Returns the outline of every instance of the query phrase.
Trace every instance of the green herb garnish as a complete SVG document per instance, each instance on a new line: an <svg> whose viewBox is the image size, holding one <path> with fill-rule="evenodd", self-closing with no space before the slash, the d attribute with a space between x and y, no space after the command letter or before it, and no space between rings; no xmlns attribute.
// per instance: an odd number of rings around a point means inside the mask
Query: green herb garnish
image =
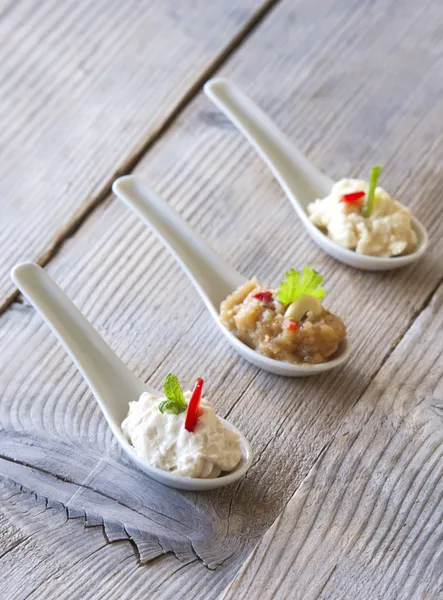
<svg viewBox="0 0 443 600"><path fill-rule="evenodd" d="M163 385L163 389L166 399L159 404L159 409L161 413L168 413L177 415L183 412L187 409L187 404L178 380L176 376L170 373L166 377Z"/></svg>
<svg viewBox="0 0 443 600"><path fill-rule="evenodd" d="M366 218L370 217L375 207L375 191L381 170L381 165L376 165L372 167L369 179L369 186L368 191L366 197L365 205L363 209L362 215Z"/></svg>
<svg viewBox="0 0 443 600"><path fill-rule="evenodd" d="M277 297L280 302L285 306L290 304L304 295L309 295L321 299L326 295L324 288L319 286L323 282L323 278L320 274L306 264L303 270L302 277L299 271L292 269L285 274L286 281L281 282Z"/></svg>

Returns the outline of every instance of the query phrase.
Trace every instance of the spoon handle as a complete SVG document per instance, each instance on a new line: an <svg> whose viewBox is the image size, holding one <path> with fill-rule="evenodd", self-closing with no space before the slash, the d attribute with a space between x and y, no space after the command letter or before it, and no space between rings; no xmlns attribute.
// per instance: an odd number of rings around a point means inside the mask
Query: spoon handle
<svg viewBox="0 0 443 600"><path fill-rule="evenodd" d="M245 279L217 255L200 237L179 214L156 194L145 182L134 176L122 176L113 183L113 192L128 205L131 209L149 225L175 257L196 288L211 313L218 319L219 305L224 298L243 283Z"/></svg>
<svg viewBox="0 0 443 600"><path fill-rule="evenodd" d="M236 86L224 78L215 78L208 81L204 87L205 93L214 103L231 121L248 140L267 165L300 215L300 209L305 216L307 206L310 202L329 193L334 182L317 169L288 139L262 110Z"/></svg>
<svg viewBox="0 0 443 600"><path fill-rule="evenodd" d="M28 299L45 320L77 367L93 392L103 413L114 432L121 436L119 425L126 415L128 401L137 399L147 388L120 360L72 302L46 272L38 265L31 263L24 263L14 267L11 272L11 277L19 289Z"/></svg>

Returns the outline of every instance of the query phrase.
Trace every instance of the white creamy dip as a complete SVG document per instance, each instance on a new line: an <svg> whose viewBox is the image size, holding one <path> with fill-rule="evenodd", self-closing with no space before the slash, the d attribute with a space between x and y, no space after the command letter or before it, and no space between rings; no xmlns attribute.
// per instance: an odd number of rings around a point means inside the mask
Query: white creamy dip
<svg viewBox="0 0 443 600"><path fill-rule="evenodd" d="M128 415L121 425L123 433L134 447L138 456L156 467L177 475L198 478L214 478L219 476L222 471L232 471L241 460L241 449L240 436L226 426L222 420L217 416L211 403L203 398L201 400L199 417L193 432L187 431L184 426L186 411L177 415L159 412L159 405L165 398L143 393L138 401L130 402ZM185 399L189 403L191 392L184 392Z"/></svg>
<svg viewBox="0 0 443 600"><path fill-rule="evenodd" d="M311 221L318 227L325 230L329 238L343 246L360 254L384 257L396 256L412 252L417 247L417 237L411 223L411 214L409 209L391 197L386 191L378 186L375 191L375 206L371 215L367 218L362 216L365 197L355 203L348 203L340 201L343 195L359 191L367 192L369 184L365 181L354 179L342 179L334 185L329 196L323 199L318 199L308 205L308 211Z"/></svg>

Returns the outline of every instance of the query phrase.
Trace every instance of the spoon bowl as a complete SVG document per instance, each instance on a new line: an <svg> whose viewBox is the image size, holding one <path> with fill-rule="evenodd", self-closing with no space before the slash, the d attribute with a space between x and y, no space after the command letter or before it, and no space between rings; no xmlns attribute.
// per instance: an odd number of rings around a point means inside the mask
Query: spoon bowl
<svg viewBox="0 0 443 600"><path fill-rule="evenodd" d="M233 471L212 479L200 479L175 475L155 467L139 457L122 432L120 425L128 414L129 402L138 400L142 393L147 392L156 396L163 396L163 394L151 388L141 381L125 366L71 301L45 271L34 263L24 263L14 267L10 275L20 291L27 297L49 326L69 355L91 389L117 441L125 452L138 467L154 479L168 486L184 490L201 491L222 487L242 478L251 465L253 456L251 446L243 434L231 424L222 419L229 428L239 434L241 439L242 459Z"/></svg>
<svg viewBox="0 0 443 600"><path fill-rule="evenodd" d="M326 363L312 365L306 364L293 364L269 358L257 352L242 342L219 321L219 306L225 298L246 281L245 277L236 271L217 255L177 213L139 178L131 175L121 177L114 182L113 191L122 200L153 230L171 252L194 285L218 327L241 356L256 366L275 374L292 377L297 377L318 374L332 369L342 364L348 359L351 349L350 342L346 339L341 345L335 357Z"/></svg>
<svg viewBox="0 0 443 600"><path fill-rule="evenodd" d="M310 221L307 210L308 205L316 199L326 197L330 192L335 182L320 171L296 148L263 111L234 84L223 78L215 78L208 81L204 87L205 93L247 139L272 172L290 201L310 236L324 251L337 260L355 268L372 271L383 271L399 268L417 261L424 253L428 245L428 235L426 229L416 218L412 216L412 225L418 237L417 249L410 254L389 258L377 257L359 254L340 245L332 240Z"/></svg>

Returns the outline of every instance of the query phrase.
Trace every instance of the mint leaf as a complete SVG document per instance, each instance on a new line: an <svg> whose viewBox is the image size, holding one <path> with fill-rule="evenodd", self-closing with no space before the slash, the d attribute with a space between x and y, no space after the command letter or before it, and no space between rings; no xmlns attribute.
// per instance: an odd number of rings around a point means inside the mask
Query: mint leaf
<svg viewBox="0 0 443 600"><path fill-rule="evenodd" d="M306 265L303 270L302 277L299 270L291 269L286 273L285 278L286 280L281 283L277 297L280 302L285 306L290 304L304 295L310 295L320 299L324 297L326 293L323 287L319 287L323 281L323 277L318 272Z"/></svg>
<svg viewBox="0 0 443 600"><path fill-rule="evenodd" d="M177 415L187 409L180 408L182 407L175 402L168 400L163 400L159 405L159 409L161 413L168 413Z"/></svg>
<svg viewBox="0 0 443 600"><path fill-rule="evenodd" d="M166 377L163 385L163 389L166 399L159 404L159 409L161 413L179 414L187 409L187 404L178 380L176 376L170 373Z"/></svg>
<svg viewBox="0 0 443 600"><path fill-rule="evenodd" d="M366 197L365 205L363 209L362 215L366 218L370 217L375 207L375 191L381 170L382 167L380 165L376 165L372 167L369 180L369 186L368 191Z"/></svg>

